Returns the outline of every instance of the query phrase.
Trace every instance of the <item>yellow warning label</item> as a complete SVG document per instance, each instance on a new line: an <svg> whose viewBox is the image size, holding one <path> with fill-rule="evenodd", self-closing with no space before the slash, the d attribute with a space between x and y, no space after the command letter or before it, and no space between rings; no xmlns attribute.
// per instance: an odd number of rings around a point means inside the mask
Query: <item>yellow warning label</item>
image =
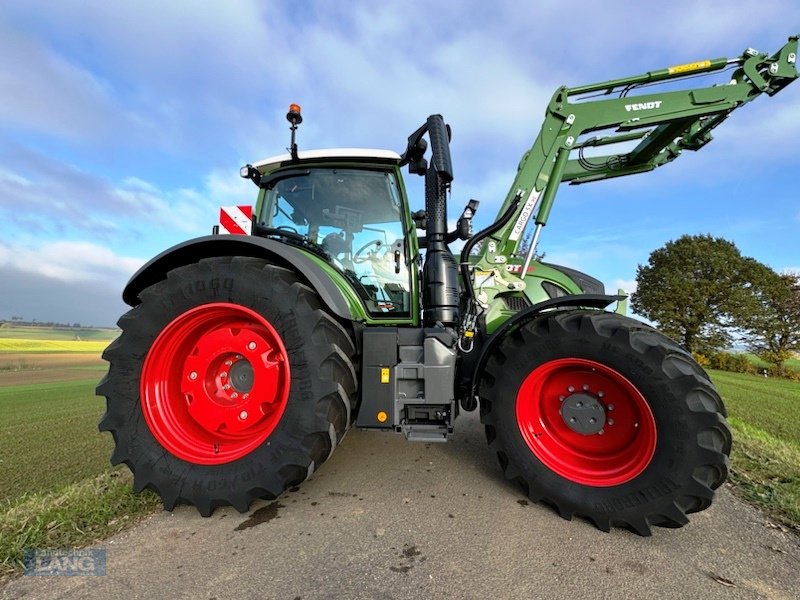
<svg viewBox="0 0 800 600"><path fill-rule="evenodd" d="M380 377L380 382L383 384L388 384L390 381L390 369L388 368L381 368Z"/></svg>
<svg viewBox="0 0 800 600"><path fill-rule="evenodd" d="M674 66L669 68L668 71L669 75L684 73L703 69L707 68L711 66L711 60L706 60L697 62Z"/></svg>

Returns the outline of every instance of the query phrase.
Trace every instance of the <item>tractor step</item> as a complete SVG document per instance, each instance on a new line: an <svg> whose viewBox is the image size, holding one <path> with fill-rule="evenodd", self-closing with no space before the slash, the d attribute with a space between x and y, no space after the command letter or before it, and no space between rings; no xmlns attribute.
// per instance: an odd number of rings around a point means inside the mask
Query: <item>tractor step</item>
<svg viewBox="0 0 800 600"><path fill-rule="evenodd" d="M449 428L445 425L417 424L404 424L399 427L408 441L423 442L447 442L452 433L452 428Z"/></svg>

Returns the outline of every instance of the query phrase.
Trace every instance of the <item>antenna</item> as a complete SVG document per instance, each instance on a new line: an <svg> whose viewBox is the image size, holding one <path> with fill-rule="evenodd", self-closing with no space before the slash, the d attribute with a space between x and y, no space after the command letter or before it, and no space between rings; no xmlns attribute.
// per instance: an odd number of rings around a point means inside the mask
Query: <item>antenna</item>
<svg viewBox="0 0 800 600"><path fill-rule="evenodd" d="M290 104L289 111L286 116L287 120L291 123L291 138L290 153L293 160L298 160L298 152L297 145L295 140L296 132L298 125L302 123L301 108L298 104Z"/></svg>

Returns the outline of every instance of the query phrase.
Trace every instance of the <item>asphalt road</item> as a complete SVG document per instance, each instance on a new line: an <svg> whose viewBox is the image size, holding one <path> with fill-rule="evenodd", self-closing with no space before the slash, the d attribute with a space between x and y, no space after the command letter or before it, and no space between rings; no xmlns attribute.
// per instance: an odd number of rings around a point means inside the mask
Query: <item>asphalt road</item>
<svg viewBox="0 0 800 600"><path fill-rule="evenodd" d="M767 598L779 600L800 599L800 537L777 526L723 488L714 507L692 517L692 523L679 530L657 528L651 538L642 538L621 529L605 535L583 520L564 521L546 506L528 504L515 486L505 481L486 443L475 413L461 416L456 438L447 444L414 444L395 434L351 431L329 462L297 490L273 502L258 502L245 516L228 507L204 520L190 507L158 513L131 530L97 545L107 550L107 575L100 577L21 577L0 590L2 598L181 598L204 599L250 598L288 599L347 598L694 598L711 599Z"/></svg>

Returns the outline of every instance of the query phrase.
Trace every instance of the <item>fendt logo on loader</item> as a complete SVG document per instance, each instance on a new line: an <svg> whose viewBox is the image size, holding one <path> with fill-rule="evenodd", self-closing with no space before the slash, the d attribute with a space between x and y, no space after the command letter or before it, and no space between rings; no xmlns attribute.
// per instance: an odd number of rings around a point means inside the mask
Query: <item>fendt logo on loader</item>
<svg viewBox="0 0 800 600"><path fill-rule="evenodd" d="M641 103L630 104L626 104L625 107L626 111L630 112L633 111L656 109L660 107L663 101L658 101L653 101Z"/></svg>

